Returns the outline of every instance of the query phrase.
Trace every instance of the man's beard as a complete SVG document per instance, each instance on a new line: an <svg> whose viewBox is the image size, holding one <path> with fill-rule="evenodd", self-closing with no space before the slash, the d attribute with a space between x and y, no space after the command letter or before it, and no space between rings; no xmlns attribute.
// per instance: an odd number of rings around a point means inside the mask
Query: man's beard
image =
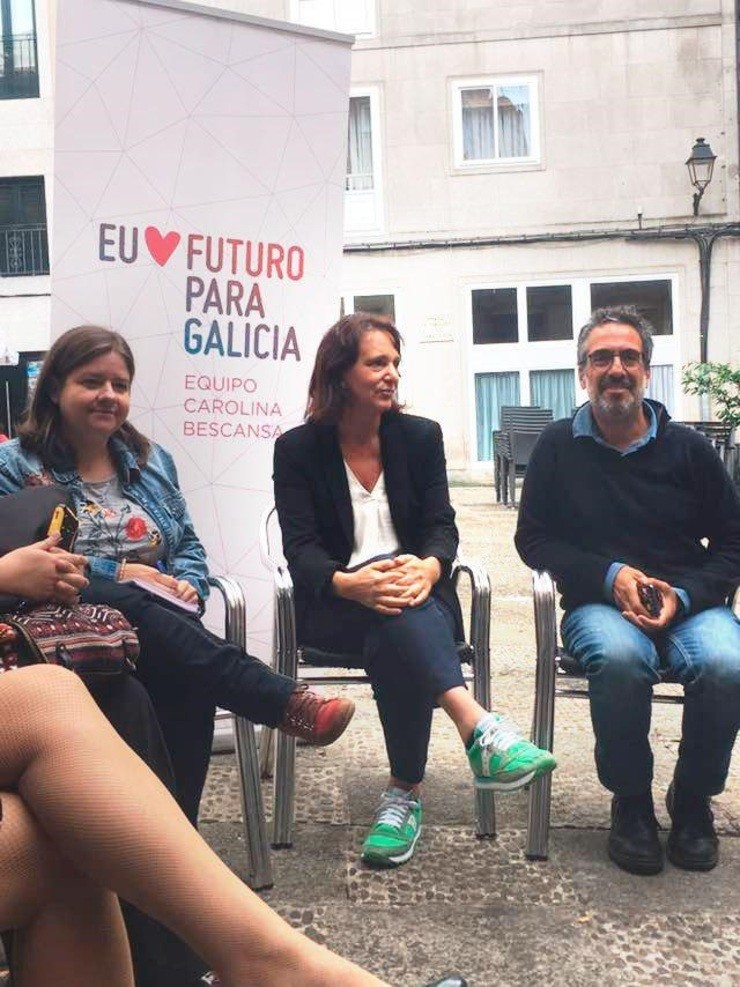
<svg viewBox="0 0 740 987"><path fill-rule="evenodd" d="M644 389L640 388L634 381L623 378L609 378L600 384L596 398L596 405L602 413L614 419L623 420L633 417L641 406L644 393ZM606 395L605 391L609 386L621 385L626 389L624 393L617 395Z"/></svg>

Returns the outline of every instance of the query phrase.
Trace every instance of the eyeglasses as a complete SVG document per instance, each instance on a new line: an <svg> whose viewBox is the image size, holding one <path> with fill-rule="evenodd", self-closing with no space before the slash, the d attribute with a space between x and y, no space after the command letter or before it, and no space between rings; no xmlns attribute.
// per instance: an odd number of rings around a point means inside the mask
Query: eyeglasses
<svg viewBox="0 0 740 987"><path fill-rule="evenodd" d="M592 367L598 369L606 369L612 366L615 360L619 358L622 367L629 370L637 368L643 361L643 354L637 350L631 349L616 350L606 349L599 349L587 354L586 358Z"/></svg>

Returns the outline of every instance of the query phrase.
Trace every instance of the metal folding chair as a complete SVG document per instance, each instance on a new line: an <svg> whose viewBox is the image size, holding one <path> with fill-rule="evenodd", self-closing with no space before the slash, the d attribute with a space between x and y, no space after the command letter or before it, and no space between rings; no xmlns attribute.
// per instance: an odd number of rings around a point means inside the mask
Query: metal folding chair
<svg viewBox="0 0 740 987"><path fill-rule="evenodd" d="M722 460L730 476L734 479L737 475L738 455L738 447L735 441L735 429L733 425L722 422L698 421L684 421L682 423L702 433L710 441Z"/></svg>
<svg viewBox="0 0 740 987"><path fill-rule="evenodd" d="M273 506L264 513L260 527L260 546L263 563L272 571L275 597L273 650L275 669L284 675L313 684L343 685L369 683L364 673L341 665L343 658L359 664L358 656L332 655L302 646L297 642L293 583L282 553L282 545L276 510ZM485 708L490 708L490 582L484 568L478 564L458 558L453 567L452 577L456 584L461 574L468 576L471 590L470 643L457 646L471 661L474 698ZM293 838L294 792L295 786L295 739L278 732L275 746L273 838L272 845L277 848L291 847ZM495 810L493 793L475 790L476 834L480 837L495 837ZM269 746L263 739L261 750L263 771L268 770ZM316 670L317 665L326 667L324 673Z"/></svg>
<svg viewBox="0 0 740 987"><path fill-rule="evenodd" d="M239 775L243 823L248 862L247 873L247 883L255 890L270 888L274 884L263 802L261 790L258 752L253 723L241 717L234 716L235 750ZM242 587L230 577L209 577L209 584L220 592L223 599L225 611L225 636L228 641L246 648L246 603Z"/></svg>
<svg viewBox="0 0 740 987"><path fill-rule="evenodd" d="M516 508L516 478L524 475L533 448L540 433L553 419L553 410L532 406L500 406L500 429L492 433L492 440L494 464L494 481L497 501Z"/></svg>
<svg viewBox="0 0 740 987"><path fill-rule="evenodd" d="M556 607L556 589L551 574L545 571L533 571L532 576L537 655L532 740L539 747L553 751L555 703L556 696L588 699L588 686L578 664L558 643ZM529 859L544 860L548 858L548 842L550 819L552 774L548 774L534 781L530 788L526 855ZM668 695L653 691L653 702L683 704L683 695ZM662 677L662 682L671 682L667 675Z"/></svg>

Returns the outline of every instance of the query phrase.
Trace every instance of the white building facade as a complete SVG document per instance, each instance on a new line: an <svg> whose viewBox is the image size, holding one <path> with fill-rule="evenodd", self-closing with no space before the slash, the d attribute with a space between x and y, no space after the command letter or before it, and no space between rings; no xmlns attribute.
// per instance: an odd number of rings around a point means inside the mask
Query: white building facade
<svg viewBox="0 0 740 987"><path fill-rule="evenodd" d="M356 31L345 218L344 309L370 307L393 312L406 341L404 395L410 409L442 421L450 468L468 472L490 468L491 438L501 404L536 404L566 416L583 398L574 370L575 336L594 306L634 302L657 327L651 390L678 418L698 418L697 402L680 391L681 366L700 357L701 288L697 233L712 241L707 359L739 363L740 343L734 320L740 287L736 33L737 7L729 0L659 0L653 3L519 0L494 4L480 0L296 0L285 13L318 25ZM717 156L713 177L694 219L686 160L697 137L704 136Z"/></svg>
<svg viewBox="0 0 740 987"><path fill-rule="evenodd" d="M700 324L702 293L697 236L712 243L706 358L740 364L740 341L734 318L740 294L738 143L737 10L733 0L655 0L649 7L634 0L500 0L243 0L241 11L355 34L345 204L344 312L363 307L393 314L405 340L403 395L409 410L437 418L444 427L449 468L467 474L490 469L491 437L501 404L537 404L564 416L583 399L574 370L575 336L593 306L634 302L657 326L651 391L679 418L698 418L697 400L681 394L681 366L701 357ZM48 260L34 253L32 270L9 270L8 233L40 226L39 188L50 216L51 121L50 12L46 0L0 0L4 37L34 27L39 94L3 91L8 72L0 70L0 337L13 348L30 352L48 346ZM685 161L698 135L706 138L718 160L696 218Z"/></svg>

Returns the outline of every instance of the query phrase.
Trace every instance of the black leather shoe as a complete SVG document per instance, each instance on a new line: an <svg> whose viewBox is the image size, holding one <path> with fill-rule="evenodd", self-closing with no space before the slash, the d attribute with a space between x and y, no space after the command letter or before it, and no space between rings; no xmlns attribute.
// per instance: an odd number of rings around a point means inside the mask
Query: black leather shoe
<svg viewBox="0 0 740 987"><path fill-rule="evenodd" d="M714 826L709 797L686 792L672 782L666 794L666 805L672 821L672 827L667 841L666 850L668 858L674 865L682 869L698 871L709 871L717 865L719 857L719 843Z"/></svg>
<svg viewBox="0 0 740 987"><path fill-rule="evenodd" d="M658 837L658 827L651 794L647 792L636 796L614 796L612 801L611 816L611 828L608 841L608 855L621 868L631 873L642 875L658 874L663 868L663 853Z"/></svg>
<svg viewBox="0 0 740 987"><path fill-rule="evenodd" d="M436 980L427 984L426 987L468 987L466 980L457 974L448 974L441 979Z"/></svg>

